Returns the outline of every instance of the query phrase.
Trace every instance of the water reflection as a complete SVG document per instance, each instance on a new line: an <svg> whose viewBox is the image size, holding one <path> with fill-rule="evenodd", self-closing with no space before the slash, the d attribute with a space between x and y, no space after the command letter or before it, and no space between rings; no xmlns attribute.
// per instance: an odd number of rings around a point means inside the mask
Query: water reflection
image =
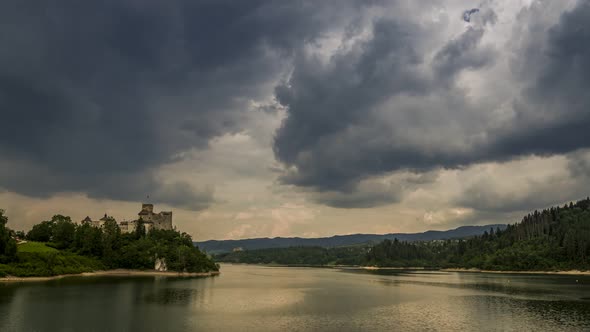
<svg viewBox="0 0 590 332"><path fill-rule="evenodd" d="M449 272L394 271L390 270L344 270L345 272L367 274L384 277L378 280L385 285L390 284L395 285L406 284L463 289L469 289L478 291L499 293L512 296L523 296L527 297L536 296L535 298L550 300L568 299L573 300L586 300L579 296L590 290L590 277L584 276L540 275L506 274L484 274ZM390 278L384 276L394 276L397 278Z"/></svg>
<svg viewBox="0 0 590 332"><path fill-rule="evenodd" d="M577 331L590 330L590 284L588 278L552 276L496 275L423 271L339 271L334 269L282 268L225 265L220 277L196 279L156 278L71 278L36 284L0 284L0 331L205 331L268 331L297 330L301 331L430 330Z"/></svg>

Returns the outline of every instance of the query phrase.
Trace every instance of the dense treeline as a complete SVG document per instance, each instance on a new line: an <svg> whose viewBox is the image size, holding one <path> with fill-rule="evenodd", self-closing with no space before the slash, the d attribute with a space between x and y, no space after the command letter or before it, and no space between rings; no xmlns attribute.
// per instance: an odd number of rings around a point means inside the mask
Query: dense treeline
<svg viewBox="0 0 590 332"><path fill-rule="evenodd" d="M534 212L524 217L520 223L508 226L504 231L495 230L475 238L445 246L438 257L441 263L453 266L469 267L498 270L543 270L590 269L590 197L579 202Z"/></svg>
<svg viewBox="0 0 590 332"><path fill-rule="evenodd" d="M290 265L311 266L342 265L361 265L365 260L365 256L369 246L352 246L350 247L324 248L320 247L301 247L275 248L241 251L215 255L216 260L231 263L268 264Z"/></svg>
<svg viewBox="0 0 590 332"><path fill-rule="evenodd" d="M169 271L200 272L217 271L219 266L193 245L190 235L173 230L152 230L147 233L142 222L134 233L122 234L115 219L109 218L102 227L94 227L88 224L79 225L72 222L69 216L56 215L50 220L36 224L27 234L11 232L6 226L7 220L0 209L0 263L5 263L0 268L0 274L7 274L23 276L38 275L53 275L66 273L76 273L101 269L123 268L128 269L154 269L156 259L164 261ZM23 237L28 241L43 242L48 246L59 250L53 251L27 252L18 253L14 237Z"/></svg>
<svg viewBox="0 0 590 332"><path fill-rule="evenodd" d="M401 242L396 239L392 240L385 240L369 249L365 261L363 265L378 266L407 267L431 267L440 265L436 258L436 254L439 250L441 246L440 241L432 242L417 242L415 243Z"/></svg>
<svg viewBox="0 0 590 332"><path fill-rule="evenodd" d="M509 226L503 230L493 228L481 235L466 239L407 243L396 240L385 240L376 245L367 247L362 246L343 248L288 248L245 251L219 255L220 261L246 263L269 263L295 265L357 265L411 267L439 267L476 268L490 270L547 270L590 269L590 198L578 202L534 212L524 217L521 222Z"/></svg>

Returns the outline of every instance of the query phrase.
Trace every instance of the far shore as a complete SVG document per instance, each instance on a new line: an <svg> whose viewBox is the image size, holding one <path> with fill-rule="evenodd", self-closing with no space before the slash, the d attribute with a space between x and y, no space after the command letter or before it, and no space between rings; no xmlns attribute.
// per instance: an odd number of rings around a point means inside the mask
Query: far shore
<svg viewBox="0 0 590 332"><path fill-rule="evenodd" d="M274 264L259 264L237 263L225 263L221 262L222 264L237 265L251 265L271 267L295 267L320 268L343 269L366 270L416 270L431 271L454 272L481 273L508 274L527 274L550 275L569 275L590 276L590 270L585 271L577 270L551 271L521 271L499 270L485 270L470 268L472 269L464 268L448 268L426 267L391 267L369 266L341 265L296 265Z"/></svg>
<svg viewBox="0 0 590 332"><path fill-rule="evenodd" d="M484 273L507 274L531 274L554 275L573 275L590 276L590 271L573 270L557 271L520 271L498 270L489 270L473 269L451 268L446 269L440 269L440 271L451 272L457 272L480 273Z"/></svg>
<svg viewBox="0 0 590 332"><path fill-rule="evenodd" d="M113 269L115 270L110 270L87 272L76 274L70 274L42 277L21 277L9 276L0 278L0 282L27 282L46 281L60 279L70 277L85 277L104 276L127 277L146 276L181 277L207 277L219 275L220 271L202 272L183 272L165 271L143 270Z"/></svg>
<svg viewBox="0 0 590 332"><path fill-rule="evenodd" d="M551 275L573 275L590 276L590 271L573 270L557 271L522 271L500 270L490 270L459 268L441 268L419 267L386 267L368 266L359 267L357 268L368 270L427 270L431 271L454 272L481 273L508 274L528 274Z"/></svg>

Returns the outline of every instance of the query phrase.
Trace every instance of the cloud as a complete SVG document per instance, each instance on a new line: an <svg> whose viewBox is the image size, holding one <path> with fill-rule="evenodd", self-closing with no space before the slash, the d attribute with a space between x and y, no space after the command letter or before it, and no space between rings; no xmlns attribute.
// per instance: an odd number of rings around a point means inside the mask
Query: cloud
<svg viewBox="0 0 590 332"><path fill-rule="evenodd" d="M479 8L475 8L471 9L464 11L462 15L462 19L466 22L471 22L471 16L479 12Z"/></svg>
<svg viewBox="0 0 590 332"><path fill-rule="evenodd" d="M251 183L270 185L277 175L283 188L314 202L340 208L367 208L401 202L419 188L430 188L439 172L474 168L486 164L502 164L534 156L570 158L571 176L583 176L585 161L569 157L588 146L586 130L590 122L588 31L590 7L585 1L536 1L523 6L509 1L485 1L468 10L455 2L429 0L427 4L403 1L262 1L189 1L145 2L111 0L83 5L73 2L39 5L26 2L0 4L0 111L4 125L0 131L0 188L32 197L49 197L58 193L80 193L92 198L137 201L149 195L166 205L201 211L220 199L225 201L264 191ZM479 202L460 201L482 212L504 209L493 201L504 201L509 211L547 200L530 200L525 192L502 200L484 179L464 189L467 194L483 193ZM268 148L271 132L274 163ZM570 183L563 191L576 192ZM551 178L534 181L553 183Z"/></svg>
<svg viewBox="0 0 590 332"><path fill-rule="evenodd" d="M493 61L491 48L480 46L485 30L469 28L456 38L448 41L436 54L431 64L423 55L429 46L423 43L435 30L435 25L425 27L400 18L384 18L375 21L369 37L358 41L351 48L335 53L326 65L313 56L299 55L290 79L276 89L277 100L287 108L287 117L275 136L274 149L276 157L289 167L282 178L284 182L304 187L345 192L365 178L405 169L424 170L465 162L472 157L469 147L452 146L464 129L457 132L455 126L461 125L460 121L483 121L471 115L471 107L463 94L453 83L453 77L464 71L484 67Z"/></svg>
<svg viewBox="0 0 590 332"><path fill-rule="evenodd" d="M344 11L332 12L333 4L283 3L256 0L244 2L218 1L190 1L140 2L125 1L104 1L82 5L74 1L40 5L28 1L0 4L0 42L4 51L0 55L0 109L4 125L0 133L0 167L5 171L0 177L0 186L8 190L32 196L43 196L66 191L86 192L93 197L110 197L125 200L135 200L150 193L158 193L160 201L201 210L211 199L209 191L202 193L182 182L169 184L156 179L158 168L174 161L185 150L206 150L212 138L243 131L244 115L252 100L268 98L271 85L282 75L283 67L294 51L313 41L348 14ZM355 9L351 2L345 8Z"/></svg>
<svg viewBox="0 0 590 332"><path fill-rule="evenodd" d="M415 190L420 187L434 183L438 178L438 171L432 171L430 172L418 173L402 172L390 175L365 179L344 191L331 190L317 191L311 190L307 192L309 198L317 203L338 208L369 208L401 202L406 194Z"/></svg>
<svg viewBox="0 0 590 332"><path fill-rule="evenodd" d="M532 155L547 156L566 154L588 146L587 128L590 124L590 100L586 92L590 86L587 73L590 66L589 47L586 42L590 25L590 4L581 0L574 9L566 11L554 20L547 20L547 15L527 15L518 12L519 24L543 27L522 35L517 43L501 44L490 35L498 18L491 7L483 9L460 34L452 36L438 31L439 21L409 22L403 12L396 16L374 19L370 34L350 39L351 47L341 47L325 62L313 56L301 55L297 58L290 79L276 88L277 99L286 109L287 117L277 132L274 144L275 157L287 166L281 181L321 193L330 192L326 204L340 206L365 201L354 189L363 181L388 174L407 171L420 173L440 168L459 169L482 163L504 162ZM372 195L373 204L359 204L369 207L399 200L399 196ZM512 77L502 56L510 56L510 66L520 75ZM539 3L523 10L550 10ZM502 80L506 87L499 89L492 80ZM348 201L340 195L350 195ZM488 72L493 75L485 82Z"/></svg>
<svg viewBox="0 0 590 332"><path fill-rule="evenodd" d="M540 157L517 160L501 164L495 164L477 165L465 171L462 175L462 187L454 202L459 206L470 208L481 212L494 213L525 212L580 199L588 195L588 187L590 183L590 150L581 150L564 156Z"/></svg>
<svg viewBox="0 0 590 332"><path fill-rule="evenodd" d="M435 55L433 63L433 68L437 76L442 80L448 80L454 83L456 75L467 69L476 69L481 68L493 62L496 55L493 49L489 47L478 47L486 31L482 28L475 28L469 27L466 31L457 38L450 41L439 51Z"/></svg>

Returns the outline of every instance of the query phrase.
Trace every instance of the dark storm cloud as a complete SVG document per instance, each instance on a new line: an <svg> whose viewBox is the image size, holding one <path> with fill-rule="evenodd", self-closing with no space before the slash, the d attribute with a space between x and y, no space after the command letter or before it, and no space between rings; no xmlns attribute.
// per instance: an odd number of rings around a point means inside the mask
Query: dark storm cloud
<svg viewBox="0 0 590 332"><path fill-rule="evenodd" d="M311 198L317 202L333 207L344 208L369 208L401 201L406 192L414 190L419 187L432 183L438 178L438 172L433 171L415 174L406 174L390 179L373 179L362 181L356 186L340 191L318 191L312 193Z"/></svg>
<svg viewBox="0 0 590 332"><path fill-rule="evenodd" d="M514 92L514 119L500 127L494 124L490 104L473 102L455 82L460 73L484 69L495 61L497 55L492 48L481 43L488 27L496 22L496 14L487 8L479 24L467 28L463 34L446 42L435 54L433 61L429 62L424 56L428 51L423 42L436 32L423 24L418 26L401 18L377 21L373 28L373 36L335 54L326 65L312 57L299 57L290 80L276 89L278 101L286 107L288 116L276 135L274 147L276 157L288 167L281 181L322 192L356 193L361 180L394 171L407 170L418 172L440 168L458 168L481 162L510 160L521 156L563 154L589 145L587 129L590 124L590 32L590 3L581 0L575 9L566 13L549 29L539 29L544 49L514 49L515 60L525 71L519 78L505 77L507 85L519 81L525 88L522 93ZM532 15L529 22L518 23L534 25L539 16Z"/></svg>
<svg viewBox="0 0 590 332"><path fill-rule="evenodd" d="M349 193L333 192L323 192L316 194L312 197L316 202L327 205L332 207L348 209L359 208L370 208L399 201L401 198L401 193L396 191L389 191L387 190L375 192L369 192L357 190Z"/></svg>
<svg viewBox="0 0 590 332"><path fill-rule="evenodd" d="M324 190L354 191L359 181L368 176L403 168L425 170L435 168L440 165L453 165L459 159L469 160L469 155L449 155L442 151L423 151L410 143L396 142L393 138L397 131L402 132L417 124L429 122L449 111L440 109L439 114L429 114L437 108L452 107L465 108L461 93L452 87L452 77L463 70L483 67L491 63L493 50L479 47L480 41L484 33L483 29L469 28L456 39L450 41L436 54L432 72L424 72L423 46L418 42L428 37L429 31L408 21L383 19L374 23L372 37L368 40L360 42L352 51L336 54L327 67L312 57L301 56L295 64L295 69L289 81L277 88L276 93L278 101L288 108L288 117L277 132L274 149L278 159L290 166L295 166L282 179L288 183ZM421 105L387 105L392 109L376 110L393 97L406 97L426 100L433 95L443 103L429 106L425 111ZM375 115L379 112L400 117L400 122L394 124L392 128L379 122ZM462 115L456 111L452 116Z"/></svg>
<svg viewBox="0 0 590 332"><path fill-rule="evenodd" d="M533 79L527 82L524 92L514 103L516 118L512 126L497 131L498 139L489 147L490 155L509 156L524 154L549 155L566 153L589 146L588 131L590 124L590 96L587 92L590 86L590 3L581 0L574 9L563 14L555 25L546 31L534 31L543 36L529 36L530 40L541 39L546 43L541 46L535 43L525 44L521 51L523 55L512 64L516 68L521 68L519 74Z"/></svg>
<svg viewBox="0 0 590 332"><path fill-rule="evenodd" d="M514 87L513 105L514 117L498 127L492 112L499 105L471 98L458 82L465 72L486 75L485 71L497 62L499 52L486 43L486 36L497 20L495 12L485 4L469 11L468 26L458 36L442 36L443 24L419 18L411 3L350 1L109 1L89 3L67 2L44 4L28 1L0 3L0 113L3 125L0 134L0 187L27 195L45 196L64 191L84 192L93 197L139 201L148 194L172 205L201 209L213 200L213 190L193 188L182 182L167 182L158 178L158 169L191 149L206 149L212 137L243 131L244 113L252 100L266 99L276 81L292 69L291 77L274 89L279 106L271 103L259 108L271 114L286 108L287 117L276 134L273 148L277 159L285 166L281 181L314 191L316 201L335 206L373 206L401 199L406 179L383 186L365 183L374 177L405 169L418 174L442 168L458 168L485 161L503 161L530 154L547 155L566 153L588 146L590 67L590 5L584 0L549 27L542 24L543 12L519 16L519 25L537 27L530 35L514 37L520 43L509 51L516 77L492 77ZM326 59L307 51L334 31L347 42ZM384 5L379 11L364 11L366 5ZM543 10L543 3L536 3L527 10ZM458 11L450 14L459 24ZM494 91L485 91L494 99Z"/></svg>
<svg viewBox="0 0 590 332"><path fill-rule="evenodd" d="M456 39L449 42L435 55L433 66L437 76L453 84L457 74L467 69L475 69L480 68L494 61L495 53L493 49L484 47L478 47L485 32L484 28L475 28L469 27L463 34Z"/></svg>
<svg viewBox="0 0 590 332"><path fill-rule="evenodd" d="M543 38L546 43L540 53L536 44L525 44L524 51L526 61L522 66L535 77L530 83L515 107L519 118L514 127L506 130L489 150L496 156L512 156L525 153L540 155L566 154L567 166L562 176L554 176L538 181L529 181L528 186L523 192L507 192L494 189L493 179L484 179L467 188L457 203L463 206L474 208L481 211L528 211L547 207L559 203L578 200L588 195L588 188L590 184L590 154L587 150L590 124L590 98L586 92L590 86L590 47L588 43L590 39L590 4L581 1L573 10L562 15L558 24L554 25ZM530 14L535 15L538 8L532 8Z"/></svg>
<svg viewBox="0 0 590 332"><path fill-rule="evenodd" d="M470 22L471 20L471 16L474 14L479 12L479 10L478 8L474 8L469 10L464 11L462 15L462 19L466 22Z"/></svg>
<svg viewBox="0 0 590 332"><path fill-rule="evenodd" d="M177 153L190 148L206 148L212 137L241 130L241 115L248 101L266 95L264 85L272 82L281 71L281 67L293 52L323 33L348 13L331 11L334 3L251 1L106 1L88 3L69 1L54 3L40 3L33 1L3 2L0 7L0 109L3 126L0 132L1 173L0 186L11 191L38 196L64 191L82 191L93 197L138 200L150 193L159 195L162 202L198 209L204 207L213 198L209 191L200 192L183 183L167 184L155 179L155 169L171 161ZM356 5L348 2L341 4L352 11Z"/></svg>
<svg viewBox="0 0 590 332"><path fill-rule="evenodd" d="M287 182L304 186L317 186L333 189L341 189L349 185L349 180L360 175L357 168L365 168L373 164L377 171L379 163L369 163L355 167L352 163L364 164L364 160L357 160L358 145L346 146L340 145L339 137L344 137L348 131L354 131L354 125L363 123L366 118L366 111L394 94L404 93L413 94L421 94L428 91L430 82L415 68L423 62L420 53L414 48L413 41L420 38L421 30L417 27L390 21L378 21L373 28L374 37L369 41L358 46L361 54L354 52L339 54L333 57L331 66L323 66L318 59L301 54L295 63L295 69L289 81L276 89L277 100L288 108L288 117L276 135L274 149L278 159L289 165L295 165L298 169L295 174L287 175ZM329 147L330 151L320 151L324 147ZM371 153L375 158L379 158L378 154Z"/></svg>

